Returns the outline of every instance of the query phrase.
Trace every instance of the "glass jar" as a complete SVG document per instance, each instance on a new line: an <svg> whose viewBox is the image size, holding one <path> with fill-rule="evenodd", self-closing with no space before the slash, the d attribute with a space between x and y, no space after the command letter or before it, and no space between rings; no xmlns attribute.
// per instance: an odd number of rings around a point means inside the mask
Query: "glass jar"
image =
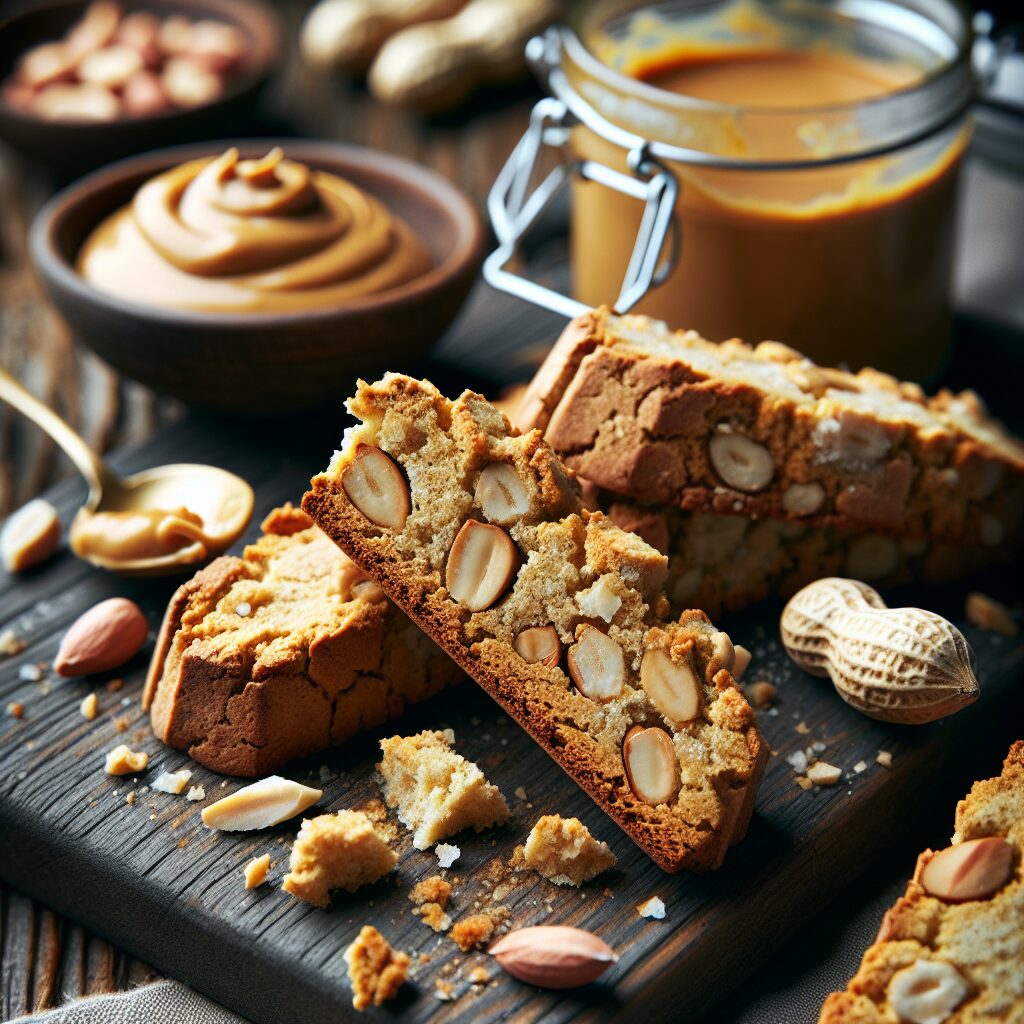
<svg viewBox="0 0 1024 1024"><path fill-rule="evenodd" d="M616 301L717 341L736 336L755 342L768 338L784 342L825 364L873 365L906 378L928 380L940 370L947 352L951 323L950 297L958 170L969 135L968 108L974 92L969 22L954 0L785 0L779 3L709 0L638 4L600 0L584 5L574 20L530 45L560 109L548 108L539 140L566 148L571 186L571 262L573 295L580 308ZM533 196L513 186L496 224L499 239L524 231Z"/></svg>

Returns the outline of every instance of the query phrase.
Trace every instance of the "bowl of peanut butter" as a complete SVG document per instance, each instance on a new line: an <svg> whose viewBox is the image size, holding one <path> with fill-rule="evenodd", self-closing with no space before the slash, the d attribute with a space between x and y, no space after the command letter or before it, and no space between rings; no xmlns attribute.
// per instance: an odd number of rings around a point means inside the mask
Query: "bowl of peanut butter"
<svg viewBox="0 0 1024 1024"><path fill-rule="evenodd" d="M30 239L32 257L43 284L76 337L121 372L161 392L201 407L242 411L289 410L337 400L356 376L371 373L388 363L421 357L455 316L479 271L483 231L474 204L434 172L380 152L333 143L261 140L173 148L126 161L89 176L58 194L36 217Z"/></svg>

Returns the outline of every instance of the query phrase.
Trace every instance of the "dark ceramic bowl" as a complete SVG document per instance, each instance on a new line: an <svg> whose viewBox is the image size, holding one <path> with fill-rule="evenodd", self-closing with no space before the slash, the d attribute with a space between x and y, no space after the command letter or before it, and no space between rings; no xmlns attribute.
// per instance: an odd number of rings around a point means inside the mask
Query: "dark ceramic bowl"
<svg viewBox="0 0 1024 1024"><path fill-rule="evenodd" d="M294 409L340 399L350 390L355 375L403 369L422 356L456 315L476 277L482 259L483 233L478 211L465 196L436 173L405 160L363 147L301 140L257 140L179 147L130 159L90 175L59 193L37 215L30 233L30 254L45 288L77 338L122 373L168 395L209 409L258 411ZM75 269L76 255L89 232L109 213L129 202L139 186L157 173L191 159L237 146L244 156L260 156L277 143L291 158L346 178L373 195L407 223L427 246L434 266L427 273L403 285L329 309L298 313L232 314L179 311L119 299L88 284Z"/></svg>
<svg viewBox="0 0 1024 1024"><path fill-rule="evenodd" d="M52 121L13 108L0 97L0 137L23 156L45 166L62 180L120 158L164 146L243 132L256 117L259 95L278 59L281 28L275 12L260 0L121 0L124 11L146 10L165 18L179 13L193 20L212 19L231 24L246 34L250 44L246 57L227 79L225 90L215 101L189 109L107 122ZM20 56L32 46L62 38L90 4L85 0L29 0L12 8L4 5L0 29L0 82L7 80Z"/></svg>

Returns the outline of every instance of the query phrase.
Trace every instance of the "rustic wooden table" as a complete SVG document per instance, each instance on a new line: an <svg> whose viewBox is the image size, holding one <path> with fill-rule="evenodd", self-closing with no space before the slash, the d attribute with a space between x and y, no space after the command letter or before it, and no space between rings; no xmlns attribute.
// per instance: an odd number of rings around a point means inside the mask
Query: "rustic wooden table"
<svg viewBox="0 0 1024 1024"><path fill-rule="evenodd" d="M101 452L145 438L183 414L182 406L120 376L85 349L75 346L61 322L43 297L29 267L25 237L33 214L52 191L52 182L5 150L0 155L0 364L51 405ZM280 6L286 28L287 58L267 97L267 120L261 131L340 140L391 151L433 167L471 195L481 207L495 174L523 130L536 94L529 83L487 93L457 115L431 121L378 106L362 89L318 75L295 58L294 41L302 4ZM0 885L0 1020L59 1005L78 996L124 989L156 976L154 971L86 930L6 886ZM69 462L45 435L0 403L0 519L57 480L73 473Z"/></svg>

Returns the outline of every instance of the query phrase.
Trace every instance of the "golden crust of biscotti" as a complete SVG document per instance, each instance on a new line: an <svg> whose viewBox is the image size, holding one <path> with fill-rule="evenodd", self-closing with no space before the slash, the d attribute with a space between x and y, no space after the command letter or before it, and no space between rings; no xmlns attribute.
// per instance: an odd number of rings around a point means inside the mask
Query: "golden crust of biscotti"
<svg viewBox="0 0 1024 1024"><path fill-rule="evenodd" d="M656 617L668 605L659 588L665 576L665 558L603 516L582 511L573 484L538 432L519 437L501 413L469 391L452 404L428 384L391 374L376 385L361 383L349 409L364 422L349 435L328 471L315 478L302 504L321 528L401 607L451 655L662 868L704 870L720 866L728 846L744 835L767 753L750 709L729 672L733 645L700 611L689 611L672 623ZM635 673L645 643L663 645L693 659L705 701L704 715L673 734L683 784L675 805L650 806L635 795L624 772L621 749L625 733L632 724L666 725L637 684L619 701L599 706L572 687L564 670L526 663L512 648L513 634L525 624L553 623L565 645L585 617L575 602L583 590L601 582L622 608L606 629L624 648ZM443 566L456 533L474 512L473 481L492 460L509 462L530 491L530 511L507 529L527 555L510 592L492 608L471 614L451 599L443 584ZM372 525L351 503L340 481L358 443L375 443L399 462L412 483L413 509L401 533Z"/></svg>
<svg viewBox="0 0 1024 1024"><path fill-rule="evenodd" d="M144 697L156 735L168 745L187 751L196 761L225 774L254 777L273 772L288 760L318 751L401 714L407 705L429 697L460 676L449 660L380 594L357 597L351 587L364 577L299 509L286 506L271 513L263 523L264 535L238 557L219 557L176 591L167 609L150 666Z"/></svg>
<svg viewBox="0 0 1024 1024"><path fill-rule="evenodd" d="M618 316L605 308L579 316L568 327L531 384L515 418L524 429L539 427L566 465L602 487L639 500L662 501L690 510L809 521L826 525L1003 548L1016 545L1024 509L1024 446L989 416L975 393L924 395L920 388L867 368L856 374L818 367L789 348L770 341L753 348L735 339L716 346L692 332L670 332L665 325L641 316ZM770 480L754 492L737 488L718 474L708 451L711 440L722 434L742 435L768 451L774 467Z"/></svg>
<svg viewBox="0 0 1024 1024"><path fill-rule="evenodd" d="M930 849L922 854L905 893L885 915L876 942L865 952L862 965L845 992L830 994L823 1007L818 1024L895 1024L900 1018L888 999L893 975L923 959L952 965L967 983L967 996L944 1020L944 1024L1017 1024L1024 1019L1024 822L1024 740L1012 745L1000 776L975 783L968 796L957 805L953 843L999 835L1014 848L1014 866L1010 881L992 897L953 904L931 897L920 883L921 873L934 854Z"/></svg>

